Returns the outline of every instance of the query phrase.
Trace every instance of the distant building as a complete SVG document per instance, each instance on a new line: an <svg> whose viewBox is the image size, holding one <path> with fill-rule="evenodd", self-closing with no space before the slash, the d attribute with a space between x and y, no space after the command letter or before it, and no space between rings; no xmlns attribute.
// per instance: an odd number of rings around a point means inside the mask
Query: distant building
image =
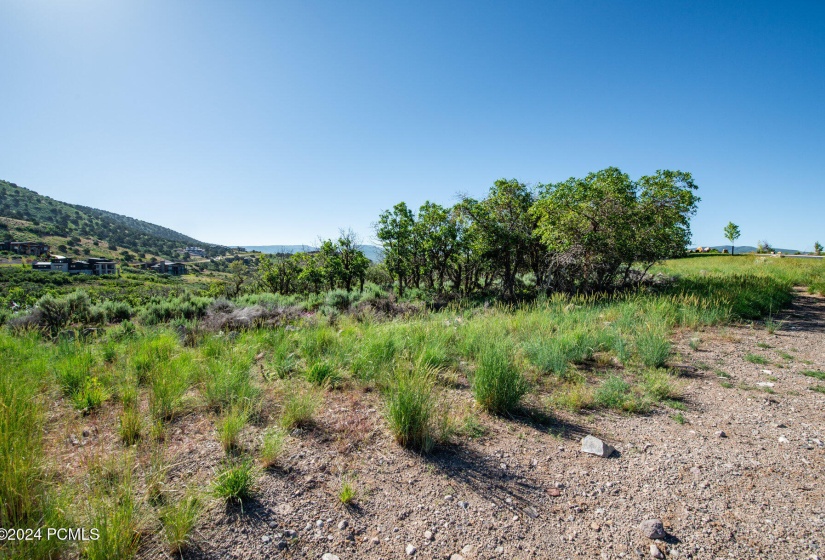
<svg viewBox="0 0 825 560"><path fill-rule="evenodd" d="M191 256L206 257L206 252L204 248L198 247L187 247L183 250Z"/></svg>
<svg viewBox="0 0 825 560"><path fill-rule="evenodd" d="M37 262L32 265L33 270L49 272L62 272L70 274L103 275L113 275L117 274L116 263L107 259L97 258L90 258L86 260L76 260L67 257L56 255L49 261L41 262Z"/></svg>
<svg viewBox="0 0 825 560"><path fill-rule="evenodd" d="M48 244L37 242L23 242L5 241L0 244L0 250L10 251L22 255L26 255L37 256L49 253L50 247Z"/></svg>
<svg viewBox="0 0 825 560"><path fill-rule="evenodd" d="M144 269L154 271L163 274L168 274L174 276L185 275L187 272L185 263L169 261L162 261L157 263L145 263L139 266Z"/></svg>

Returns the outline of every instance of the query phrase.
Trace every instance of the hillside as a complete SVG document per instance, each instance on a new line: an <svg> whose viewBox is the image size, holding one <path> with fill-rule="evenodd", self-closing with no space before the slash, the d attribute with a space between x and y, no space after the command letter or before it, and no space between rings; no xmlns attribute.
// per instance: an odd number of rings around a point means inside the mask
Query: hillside
<svg viewBox="0 0 825 560"><path fill-rule="evenodd" d="M207 244L167 228L132 218L101 210L58 201L7 181L0 180L0 237L24 241L42 240L52 245L53 252L75 256L94 254L100 256L119 258L130 256L141 258L155 256L161 258L180 258L177 250L190 245L203 247L210 257L227 253L227 247Z"/></svg>
<svg viewBox="0 0 825 560"><path fill-rule="evenodd" d="M250 251L257 251L268 254L285 253L290 253L303 252L317 250L317 247L305 245L277 245L255 246L247 245L243 247ZM360 245L359 247L363 252L367 258L374 262L379 262L383 260L383 248L372 245Z"/></svg>

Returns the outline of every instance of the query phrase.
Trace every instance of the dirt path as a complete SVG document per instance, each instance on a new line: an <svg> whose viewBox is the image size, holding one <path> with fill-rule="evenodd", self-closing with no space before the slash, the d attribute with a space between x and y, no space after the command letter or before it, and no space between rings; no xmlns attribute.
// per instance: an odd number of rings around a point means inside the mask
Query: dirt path
<svg viewBox="0 0 825 560"><path fill-rule="evenodd" d="M825 558L825 395L808 388L825 383L801 374L805 370L825 371L825 299L799 292L792 306L780 316L781 328L772 335L760 324L678 333L675 361L683 371L686 397L682 424L676 410L663 408L648 416L596 415L562 415L545 424L517 420L485 419L488 434L425 458L399 449L383 428L380 403L373 393L332 393L317 430L297 437L282 470L265 473L257 500L240 509L214 508L194 534L199 546L185 558L320 558L326 552L344 559L408 558L408 545L415 547L414 558L651 558L650 541L641 537L638 526L646 518L661 518L670 537L659 545L666 558ZM579 440L586 432L598 435L616 447L618 452L607 459L581 454ZM342 507L336 497L343 473L353 473L360 494L355 507ZM762 356L766 365L745 360L747 354ZM159 549L143 550L142 557L158 557ZM690 349L689 341L699 336L699 350ZM456 393L470 406L468 390Z"/></svg>

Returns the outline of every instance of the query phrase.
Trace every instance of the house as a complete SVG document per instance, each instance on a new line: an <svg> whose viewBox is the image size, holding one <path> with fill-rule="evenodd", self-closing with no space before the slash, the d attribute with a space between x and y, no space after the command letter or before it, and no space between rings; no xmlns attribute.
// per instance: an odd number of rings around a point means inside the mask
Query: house
<svg viewBox="0 0 825 560"><path fill-rule="evenodd" d="M174 276L182 275L187 273L186 267L185 263L169 261L163 261L156 263L145 263L140 267L163 274L168 274Z"/></svg>
<svg viewBox="0 0 825 560"><path fill-rule="evenodd" d="M17 253L17 254L38 256L44 254L49 254L50 246L44 243L36 242L16 242L10 241L6 250Z"/></svg>
<svg viewBox="0 0 825 560"><path fill-rule="evenodd" d="M113 275L117 274L116 263L107 259L97 258L90 258L87 260L80 260L76 261L70 258L64 256L56 255L49 261L37 262L32 265L33 270L52 272L63 272L69 274L102 275Z"/></svg>
<svg viewBox="0 0 825 560"><path fill-rule="evenodd" d="M199 247L186 247L183 251L191 256L206 257L206 252L203 248Z"/></svg>

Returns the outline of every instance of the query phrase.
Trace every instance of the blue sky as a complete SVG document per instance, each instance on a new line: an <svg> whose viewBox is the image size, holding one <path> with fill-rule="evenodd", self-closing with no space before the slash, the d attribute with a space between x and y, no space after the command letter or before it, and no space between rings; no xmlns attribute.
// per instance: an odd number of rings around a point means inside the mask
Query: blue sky
<svg viewBox="0 0 825 560"><path fill-rule="evenodd" d="M58 1L24 0L0 2L0 177L64 201L97 207L158 223L209 242L256 245L309 243L350 226L368 240L379 212L402 200L416 207L427 199L451 205L459 192L481 197L498 177L531 183L557 181L614 165L635 177L668 167L692 172L703 201L693 224L695 244L725 244L721 229L731 219L742 227L741 246L765 239L778 247L810 249L817 238L825 243L825 32L825 2L591 2L360 2Z"/></svg>

